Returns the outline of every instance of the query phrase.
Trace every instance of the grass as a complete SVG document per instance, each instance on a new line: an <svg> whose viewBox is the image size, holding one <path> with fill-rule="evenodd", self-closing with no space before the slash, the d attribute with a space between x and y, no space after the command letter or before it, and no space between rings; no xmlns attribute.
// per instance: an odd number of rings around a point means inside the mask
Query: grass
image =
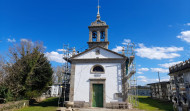
<svg viewBox="0 0 190 111"><path fill-rule="evenodd" d="M50 98L46 99L46 100L39 103L36 103L31 106L27 107L17 110L15 111L56 111L56 110L58 106L58 98Z"/></svg>
<svg viewBox="0 0 190 111"><path fill-rule="evenodd" d="M138 96L139 102L139 104L137 108L140 109L148 111L173 111L173 104L171 102L167 102L153 99L149 97L145 96Z"/></svg>
<svg viewBox="0 0 190 111"><path fill-rule="evenodd" d="M138 96L139 102L139 104L137 108L140 109L147 111L173 111L172 103L168 102L164 102L159 100L152 99L146 96ZM39 103L37 103L31 106L23 108L19 110L15 110L18 111L56 111L57 107L58 107L57 102L58 104L58 98L49 98L44 101Z"/></svg>

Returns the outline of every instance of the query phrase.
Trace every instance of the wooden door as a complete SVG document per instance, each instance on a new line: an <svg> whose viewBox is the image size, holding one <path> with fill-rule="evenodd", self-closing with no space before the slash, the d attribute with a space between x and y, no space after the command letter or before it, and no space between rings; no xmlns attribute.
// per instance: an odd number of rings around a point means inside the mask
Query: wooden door
<svg viewBox="0 0 190 111"><path fill-rule="evenodd" d="M94 107L103 107L103 84L93 84L93 92L92 105Z"/></svg>

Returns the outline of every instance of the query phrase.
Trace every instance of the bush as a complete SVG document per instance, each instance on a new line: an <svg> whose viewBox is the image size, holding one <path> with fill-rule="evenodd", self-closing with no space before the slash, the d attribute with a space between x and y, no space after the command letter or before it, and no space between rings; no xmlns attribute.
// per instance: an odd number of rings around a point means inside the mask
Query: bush
<svg viewBox="0 0 190 111"><path fill-rule="evenodd" d="M5 85L1 85L0 88L0 98L6 99L5 100L5 102L10 101L11 101L13 100L13 96L11 92Z"/></svg>

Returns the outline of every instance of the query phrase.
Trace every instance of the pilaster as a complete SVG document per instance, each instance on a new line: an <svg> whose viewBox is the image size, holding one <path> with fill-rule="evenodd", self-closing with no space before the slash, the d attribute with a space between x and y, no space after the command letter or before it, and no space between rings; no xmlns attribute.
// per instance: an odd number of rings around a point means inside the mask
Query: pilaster
<svg viewBox="0 0 190 111"><path fill-rule="evenodd" d="M71 70L70 83L70 90L69 97L69 101L73 102L74 100L74 88L75 74L75 65L73 62L71 66Z"/></svg>
<svg viewBox="0 0 190 111"><path fill-rule="evenodd" d="M97 42L100 42L100 31L97 31Z"/></svg>
<svg viewBox="0 0 190 111"><path fill-rule="evenodd" d="M107 43L108 39L108 30L109 29L105 28L105 40Z"/></svg>
<svg viewBox="0 0 190 111"><path fill-rule="evenodd" d="M92 42L92 32L93 31L89 30L89 42Z"/></svg>

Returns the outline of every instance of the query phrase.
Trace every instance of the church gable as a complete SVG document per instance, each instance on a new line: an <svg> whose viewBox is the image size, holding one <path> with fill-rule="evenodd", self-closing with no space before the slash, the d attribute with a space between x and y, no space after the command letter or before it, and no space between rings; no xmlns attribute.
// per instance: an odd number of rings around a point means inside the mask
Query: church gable
<svg viewBox="0 0 190 111"><path fill-rule="evenodd" d="M80 53L82 54L76 55L77 56L73 58L76 59L91 59L98 58L102 59L107 58L124 58L124 56L117 53L109 50L107 49L105 49L101 47L98 47L91 49L85 52Z"/></svg>

